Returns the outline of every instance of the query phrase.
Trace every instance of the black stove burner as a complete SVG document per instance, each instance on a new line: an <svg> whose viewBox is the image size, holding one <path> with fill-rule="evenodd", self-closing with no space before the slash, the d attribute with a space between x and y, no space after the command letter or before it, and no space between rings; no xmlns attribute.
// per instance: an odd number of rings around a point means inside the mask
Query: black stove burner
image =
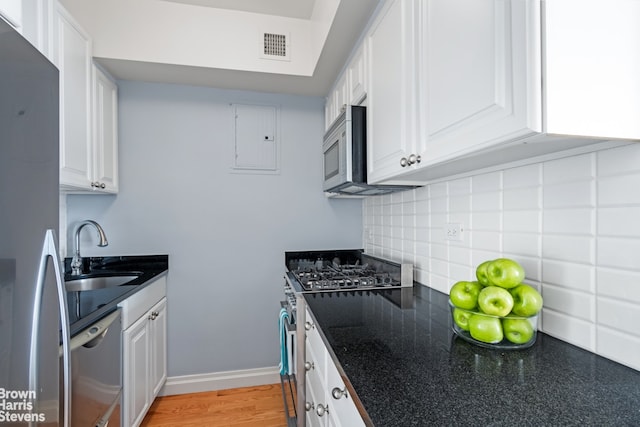
<svg viewBox="0 0 640 427"><path fill-rule="evenodd" d="M292 272L306 291L323 290L335 290L394 286L399 286L400 282L392 277L389 272L378 272L370 268L366 265L349 265L339 266L335 265L321 266L311 266L307 265Z"/></svg>

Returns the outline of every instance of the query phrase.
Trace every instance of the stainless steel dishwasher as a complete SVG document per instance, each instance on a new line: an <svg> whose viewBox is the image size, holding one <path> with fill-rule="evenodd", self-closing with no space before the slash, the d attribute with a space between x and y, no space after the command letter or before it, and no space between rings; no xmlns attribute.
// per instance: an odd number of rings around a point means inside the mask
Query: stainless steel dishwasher
<svg viewBox="0 0 640 427"><path fill-rule="evenodd" d="M122 366L121 359L122 355L121 338L122 331L120 310L118 309L88 327L72 337L70 345L71 351L71 370L72 374L71 397L71 425L75 427L121 427L120 417L122 388L121 376Z"/></svg>

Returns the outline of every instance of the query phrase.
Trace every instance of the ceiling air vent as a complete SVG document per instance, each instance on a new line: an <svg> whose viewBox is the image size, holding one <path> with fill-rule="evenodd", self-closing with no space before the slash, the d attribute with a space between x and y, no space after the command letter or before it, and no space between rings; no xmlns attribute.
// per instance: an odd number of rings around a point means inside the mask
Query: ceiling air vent
<svg viewBox="0 0 640 427"><path fill-rule="evenodd" d="M261 41L262 45L261 58L266 59L285 60L290 61L289 37L284 34L280 34L265 32L263 32Z"/></svg>

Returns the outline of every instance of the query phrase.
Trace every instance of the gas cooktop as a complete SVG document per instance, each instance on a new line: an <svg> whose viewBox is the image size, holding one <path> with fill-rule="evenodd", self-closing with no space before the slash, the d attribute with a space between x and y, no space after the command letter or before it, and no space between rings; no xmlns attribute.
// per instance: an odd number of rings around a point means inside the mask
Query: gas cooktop
<svg viewBox="0 0 640 427"><path fill-rule="evenodd" d="M413 278L412 265L396 263L371 256L363 253L361 249L348 250L311 251L299 252L285 252L286 265L288 270L287 274L289 281L297 292L311 292L400 287L413 286Z"/></svg>

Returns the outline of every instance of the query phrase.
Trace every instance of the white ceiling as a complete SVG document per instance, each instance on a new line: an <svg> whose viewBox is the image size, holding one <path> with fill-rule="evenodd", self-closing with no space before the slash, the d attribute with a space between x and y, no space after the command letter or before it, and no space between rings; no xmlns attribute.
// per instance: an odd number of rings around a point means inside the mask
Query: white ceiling
<svg viewBox="0 0 640 427"><path fill-rule="evenodd" d="M106 58L96 58L104 67L118 79L206 86L228 89L236 89L311 96L327 96L333 84L348 59L351 52L381 0L341 0L316 66L312 76L308 77L269 73L164 64ZM229 9L245 12L249 12L290 17L308 18L311 14L316 0L159 0L157 1L180 3L190 5Z"/></svg>
<svg viewBox="0 0 640 427"><path fill-rule="evenodd" d="M240 11L302 19L310 19L314 5L316 0L162 0L164 1L224 9L236 10Z"/></svg>

